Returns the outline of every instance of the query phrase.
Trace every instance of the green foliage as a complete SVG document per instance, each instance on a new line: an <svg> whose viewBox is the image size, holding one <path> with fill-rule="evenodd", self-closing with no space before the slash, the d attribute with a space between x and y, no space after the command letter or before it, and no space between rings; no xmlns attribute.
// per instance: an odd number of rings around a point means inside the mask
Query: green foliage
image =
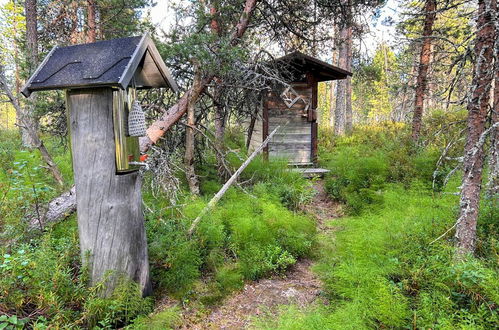
<svg viewBox="0 0 499 330"><path fill-rule="evenodd" d="M181 217L159 222L149 221L150 253L153 264L153 278L170 292L176 292L177 296L185 297L192 293L202 270L214 273L214 290L222 295L241 287L243 279L257 279L267 275L281 273L290 265L294 264L297 258L309 254L315 232L314 224L310 219L293 213L280 203L280 197L269 191L267 184L258 184L251 190L252 196L231 188L217 207L203 218L196 229L194 237L190 238L186 235L187 228L205 204L202 200L192 201L183 208Z"/></svg>
<svg viewBox="0 0 499 330"><path fill-rule="evenodd" d="M157 284L171 292L176 292L182 295L186 295L189 291L193 283L200 275L201 258L199 246L195 240L190 239L187 235L187 225L185 219L170 219L167 221L161 221L154 224L149 220L147 231L148 235L150 260L153 279Z"/></svg>
<svg viewBox="0 0 499 330"><path fill-rule="evenodd" d="M266 190L273 195L278 196L281 203L292 210L297 211L303 206L311 201L315 193L310 181L304 180L301 174L287 170L287 160L274 159L270 162L264 160L260 155L251 162L241 176L241 180L248 180L252 179L264 185Z"/></svg>
<svg viewBox="0 0 499 330"><path fill-rule="evenodd" d="M126 278L120 278L118 284L110 297L106 298L100 297L100 286L98 283L91 291L91 298L86 301L84 305L84 311L82 314L82 319L86 327L92 328L96 327L114 329L127 324L140 315L152 311L152 300L149 298L142 298L141 290L138 284Z"/></svg>
<svg viewBox="0 0 499 330"><path fill-rule="evenodd" d="M87 278L86 270L81 267L76 222L74 218L49 229L47 233L36 239L32 239L29 244L17 244L8 248L2 247L0 261L0 309L10 315L19 316L36 315L35 319L27 319L23 322L35 328L42 329L45 325L58 326L67 326L108 327L127 324L137 315L150 311L151 303L149 299L143 299L137 284L122 279L119 285L110 298L101 298L99 294L101 285L97 285L92 288L87 288Z"/></svg>
<svg viewBox="0 0 499 330"><path fill-rule="evenodd" d="M352 81L352 88L353 92L352 99L352 107L354 112L364 121L375 121L389 120L392 111L393 103L392 99L394 99L398 88L401 83L400 76L397 72L398 66L397 59L394 53L389 46L383 43L379 45L373 58L359 64L355 71Z"/></svg>
<svg viewBox="0 0 499 330"><path fill-rule="evenodd" d="M28 215L32 216L36 215L36 208L41 206L61 192L61 188L56 185L54 180L44 167L44 163L41 158L38 151L21 150L20 137L17 131L0 130L0 156L7 161L0 163L0 227L4 229L2 235L5 240L21 234L25 225L18 220ZM65 178L71 178L72 174L69 150L65 149L51 138L47 142L47 147L55 152L54 160L60 167Z"/></svg>
<svg viewBox="0 0 499 330"><path fill-rule="evenodd" d="M402 126L389 124L357 128L350 136L327 140L321 156L333 174L326 181L327 192L333 197L346 202L354 216L332 220L331 225L339 229L334 236L323 238L320 260L316 268L323 281L326 295L329 300L328 306L314 306L305 311L297 311L294 306L283 309L279 318L269 317L257 322L258 327L285 329L315 328L342 329L348 326L355 329L378 328L454 328L493 329L499 324L499 314L497 309L499 289L497 203L486 197L482 202L478 228L477 257L456 261L452 234L436 239L454 225L459 197L449 193L458 190L459 178L455 177L444 187L443 180L449 169L444 164L438 171L433 185L435 169L441 151L453 138L460 124L445 131L441 127L447 127L443 115L437 112L428 119L431 123L424 132L430 137L424 147L415 148L410 142L407 133ZM367 192L375 193L378 200L363 198ZM455 156L457 151L451 148L447 154ZM460 114L455 114L458 123Z"/></svg>
<svg viewBox="0 0 499 330"><path fill-rule="evenodd" d="M342 228L323 250L321 260L316 268L325 284L325 290L330 300L328 307L315 306L306 311L298 311L293 306L283 310L279 318L266 318L258 322L258 327L284 329L317 328L342 329L347 325L354 329L377 328L443 328L447 329L466 328L493 329L499 324L499 313L493 306L497 305L499 297L499 276L497 264L488 264L486 260L471 258L459 261L454 258L453 242L445 238L433 243L435 238L448 229L455 220L456 196L446 195L433 198L425 191L406 189L399 184L392 184L386 187L384 194L384 208L375 212L366 212L359 216L334 220L334 226ZM455 189L457 182L453 182L451 189Z"/></svg>
<svg viewBox="0 0 499 330"><path fill-rule="evenodd" d="M359 214L362 210L381 205L384 201L382 192L386 184L392 182L399 182L408 187L412 186L417 182L424 189L432 188L439 192L443 187L443 180L451 169L443 166L436 172L435 167L440 156L441 150L433 145L423 149L415 149L409 139L408 134L403 125L387 123L377 126L358 126L350 136L338 138L330 144L322 154L323 163L332 172L326 179L326 191L335 199L346 203L351 214Z"/></svg>
<svg viewBox="0 0 499 330"><path fill-rule="evenodd" d="M125 329L150 330L154 330L173 329L178 328L181 324L180 310L176 307L171 307L173 308L168 308L158 313L152 314L149 316L140 316L134 320L132 324Z"/></svg>
<svg viewBox="0 0 499 330"><path fill-rule="evenodd" d="M27 323L27 319L18 319L16 315L13 315L9 317L6 315L1 315L0 318L0 329L12 330L15 329L23 329L25 324Z"/></svg>

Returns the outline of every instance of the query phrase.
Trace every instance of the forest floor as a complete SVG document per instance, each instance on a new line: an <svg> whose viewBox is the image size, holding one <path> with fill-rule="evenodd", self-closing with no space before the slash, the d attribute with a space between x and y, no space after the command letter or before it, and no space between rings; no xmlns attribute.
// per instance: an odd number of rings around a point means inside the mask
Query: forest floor
<svg viewBox="0 0 499 330"><path fill-rule="evenodd" d="M301 259L286 272L284 276L276 276L266 279L246 283L242 290L224 299L221 304L201 317L194 317L193 311L184 313L182 329L240 329L249 327L254 319L260 316L276 314L282 305L295 305L301 308L307 307L321 298L322 287L321 282L312 269L314 262L310 259ZM331 200L325 191L323 181L315 181L314 188L317 192L312 202L303 207L303 211L316 219L319 233L325 233L336 229L327 221L342 216L341 205Z"/></svg>

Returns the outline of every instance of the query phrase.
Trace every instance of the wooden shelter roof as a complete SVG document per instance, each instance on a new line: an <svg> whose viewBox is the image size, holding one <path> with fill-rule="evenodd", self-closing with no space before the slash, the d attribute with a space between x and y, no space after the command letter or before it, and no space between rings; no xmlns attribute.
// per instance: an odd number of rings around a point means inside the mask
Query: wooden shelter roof
<svg viewBox="0 0 499 330"><path fill-rule="evenodd" d="M116 86L124 89L133 84L136 88L169 87L176 92L178 88L169 71L150 37L146 33L142 36L129 37L65 47L54 47L22 89L23 95L28 96L34 91L57 89L68 89L110 86Z"/></svg>
<svg viewBox="0 0 499 330"><path fill-rule="evenodd" d="M274 60L277 65L281 64L287 66L289 71L292 71L293 76L301 75L309 72L312 73L317 81L324 81L344 79L353 74L348 71L330 64L298 51L296 51Z"/></svg>

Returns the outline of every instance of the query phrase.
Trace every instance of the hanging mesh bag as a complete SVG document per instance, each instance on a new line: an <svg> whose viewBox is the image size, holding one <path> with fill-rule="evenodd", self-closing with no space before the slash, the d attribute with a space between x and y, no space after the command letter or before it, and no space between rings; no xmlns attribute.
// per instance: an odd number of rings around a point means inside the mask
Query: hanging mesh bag
<svg viewBox="0 0 499 330"><path fill-rule="evenodd" d="M137 100L134 100L128 117L128 132L129 136L140 137L146 135L146 127L145 114L140 104Z"/></svg>

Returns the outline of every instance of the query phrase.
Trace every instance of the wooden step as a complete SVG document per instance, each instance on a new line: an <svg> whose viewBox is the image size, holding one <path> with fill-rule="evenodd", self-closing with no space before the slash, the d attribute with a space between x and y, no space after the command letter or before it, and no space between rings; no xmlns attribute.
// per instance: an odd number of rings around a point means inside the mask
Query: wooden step
<svg viewBox="0 0 499 330"><path fill-rule="evenodd" d="M292 168L291 171L293 171L301 173L305 178L322 177L327 173L330 172L329 170L320 168Z"/></svg>

